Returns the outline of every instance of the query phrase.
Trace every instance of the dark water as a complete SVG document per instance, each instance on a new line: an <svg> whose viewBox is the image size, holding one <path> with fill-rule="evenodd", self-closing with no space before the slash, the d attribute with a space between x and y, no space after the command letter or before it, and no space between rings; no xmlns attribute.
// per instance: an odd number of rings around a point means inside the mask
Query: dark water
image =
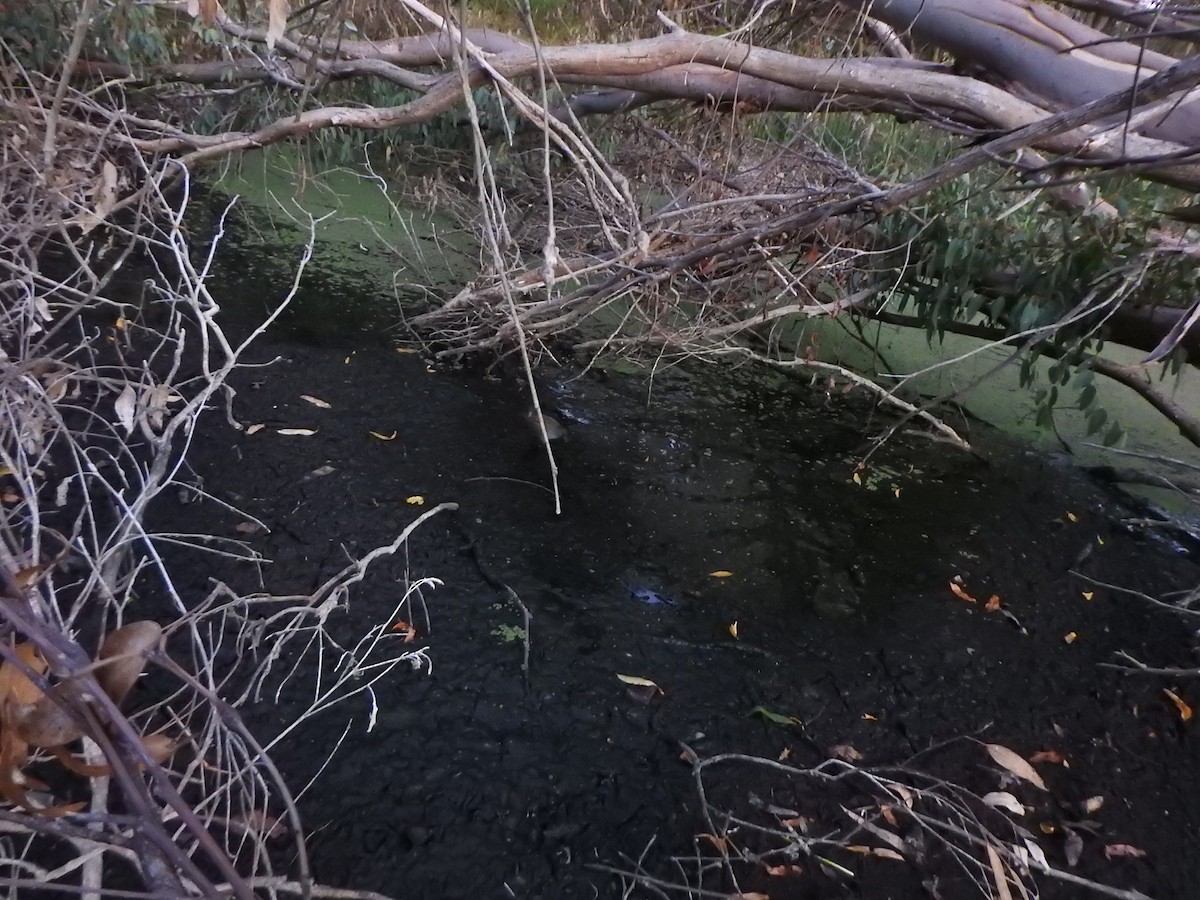
<svg viewBox="0 0 1200 900"><path fill-rule="evenodd" d="M271 527L248 540L270 561L261 578L273 592L308 591L354 556L390 541L422 511L407 498L460 504L420 528L405 554L373 569L335 625L349 636L389 615L405 578L437 577L444 585L425 594L429 619L414 613L433 673L398 670L378 689L378 722L367 732L368 706L361 697L298 732L276 755L297 786L309 782L354 717L343 745L303 801L318 876L325 882L403 897L621 897L622 882L595 865L628 868L639 857L656 877L682 884L700 835L709 831L680 742L702 756L733 751L809 767L850 746L866 765L912 764L959 780L981 793L999 789L1000 775L976 745L941 744L971 734L1021 752L1059 751L1071 765L1040 765L1052 789L1025 823L1055 865L1063 866L1063 808L1088 796L1106 796L1077 872L1164 898L1189 897L1200 871L1192 851L1200 823L1200 760L1194 735L1153 682L1097 668L1120 649L1162 665L1190 665L1190 647L1178 623L1110 590L1086 599L1071 569L1150 593L1192 585L1199 574L1188 549L1120 525L1121 502L1062 468L976 427L971 434L987 461L917 436L900 436L855 470L887 422L864 397L786 380L755 369L680 368L647 378L551 369L542 373L543 398L569 427L569 438L556 447L564 513L554 515L545 460L521 421L526 402L518 382L441 367L397 350L373 327L302 343L296 330L266 339L256 353L279 363L239 376L241 420L318 429L311 437L235 433L214 419L192 458L208 489ZM851 876L802 860L805 875L767 876L762 866L746 865L742 888L781 897L922 897L934 875L946 899L978 895L959 870L841 855L835 859ZM733 766L713 788L730 807L748 812L755 796L787 808L811 800L816 819L842 815L767 772ZM259 573L218 568L208 559L183 564L199 598L210 576L256 590ZM180 509L190 529L231 534L241 518L216 506ZM299 683L277 705L250 714L265 734L306 702ZM1105 860L1106 843L1134 844L1150 851L1145 860ZM663 693L635 696L618 674L651 679ZM980 606L994 593L1021 626ZM957 577L979 605L956 598L949 585ZM229 283L259 297L246 270ZM333 408L317 410L300 395L320 396ZM714 874L707 888L732 889Z"/></svg>

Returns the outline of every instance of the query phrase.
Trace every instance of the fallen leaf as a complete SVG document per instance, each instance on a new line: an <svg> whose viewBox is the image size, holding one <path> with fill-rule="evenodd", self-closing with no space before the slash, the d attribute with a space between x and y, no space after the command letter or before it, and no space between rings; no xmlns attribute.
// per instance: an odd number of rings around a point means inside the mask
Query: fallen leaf
<svg viewBox="0 0 1200 900"><path fill-rule="evenodd" d="M277 430L277 434L288 436L311 436L317 433L315 429L301 428L282 428Z"/></svg>
<svg viewBox="0 0 1200 900"><path fill-rule="evenodd" d="M985 610L989 612L999 611L1001 604L1001 600L999 595L993 594L987 601L985 605Z"/></svg>
<svg viewBox="0 0 1200 900"><path fill-rule="evenodd" d="M1084 591L1081 596L1086 600L1091 601L1094 597L1094 591Z"/></svg>
<svg viewBox="0 0 1200 900"><path fill-rule="evenodd" d="M1008 885L1008 878L1006 868L994 847L989 842L985 847L994 881L997 887L997 895L1000 900L1012 900L1012 895Z"/></svg>
<svg viewBox="0 0 1200 900"><path fill-rule="evenodd" d="M251 535L260 531L261 527L258 523L247 521L239 522L235 527L235 531L241 534Z"/></svg>
<svg viewBox="0 0 1200 900"><path fill-rule="evenodd" d="M760 892L744 892L734 895L729 895L731 900L772 900L767 894Z"/></svg>
<svg viewBox="0 0 1200 900"><path fill-rule="evenodd" d="M880 805L880 812L885 821L892 827L894 828L898 827L898 820L890 805Z"/></svg>
<svg viewBox="0 0 1200 900"><path fill-rule="evenodd" d="M319 408L326 409L331 409L332 407L330 403L312 395L302 394L301 399Z"/></svg>
<svg viewBox="0 0 1200 900"><path fill-rule="evenodd" d="M246 435L252 435L257 433L265 428L265 425L262 423L256 423L251 425L246 428Z"/></svg>
<svg viewBox="0 0 1200 900"><path fill-rule="evenodd" d="M736 639L738 638L738 623L739 622L735 621L728 626L728 630L732 637Z"/></svg>
<svg viewBox="0 0 1200 900"><path fill-rule="evenodd" d="M856 762L863 759L863 755L853 747L847 744L839 744L829 748L830 755L848 762Z"/></svg>
<svg viewBox="0 0 1200 900"><path fill-rule="evenodd" d="M1026 815L1026 808L1019 802L1015 796L1007 792L992 792L985 795L981 798L984 803L990 807L1007 811L1019 816Z"/></svg>
<svg viewBox="0 0 1200 900"><path fill-rule="evenodd" d="M855 484L860 485L862 484L862 480L860 475L857 471L853 475L852 479Z"/></svg>
<svg viewBox="0 0 1200 900"><path fill-rule="evenodd" d="M710 577L721 578L726 578L730 577L734 574L732 571L724 570L717 570L709 573Z"/></svg>
<svg viewBox="0 0 1200 900"><path fill-rule="evenodd" d="M1073 631L1067 633L1063 638L1064 642L1069 645L1075 643L1078 638L1078 633Z"/></svg>
<svg viewBox="0 0 1200 900"><path fill-rule="evenodd" d="M1164 688L1163 693L1175 706L1178 711L1181 721L1186 722L1192 718L1193 714L1192 708L1175 692L1169 689Z"/></svg>
<svg viewBox="0 0 1200 900"><path fill-rule="evenodd" d="M331 465L326 464L315 469L309 473L309 477L322 477L330 474L337 470Z"/></svg>
<svg viewBox="0 0 1200 900"><path fill-rule="evenodd" d="M1079 520L1073 512L1067 511L1066 516L1070 522L1075 523Z"/></svg>
<svg viewBox="0 0 1200 900"><path fill-rule="evenodd" d="M696 836L699 839L705 839L723 854L728 853L729 843L726 838L707 833L702 833Z"/></svg>
<svg viewBox="0 0 1200 900"><path fill-rule="evenodd" d="M877 717L869 713L863 713L861 718L866 721L878 721Z"/></svg>
<svg viewBox="0 0 1200 900"><path fill-rule="evenodd" d="M414 495L407 498L405 502L410 505L414 505L419 506L425 504L425 498L420 495Z"/></svg>
<svg viewBox="0 0 1200 900"><path fill-rule="evenodd" d="M0 494L0 501L7 503L17 503L22 499L21 495L10 489Z"/></svg>
<svg viewBox="0 0 1200 900"><path fill-rule="evenodd" d="M794 725L802 725L801 720L795 717L784 715L773 711L761 706L754 706L747 715L757 715L775 724L787 726Z"/></svg>
<svg viewBox="0 0 1200 900"><path fill-rule="evenodd" d="M787 864L776 866L766 866L765 870L767 875L774 877L798 876L803 874L803 870L800 866L793 864Z"/></svg>
<svg viewBox="0 0 1200 900"><path fill-rule="evenodd" d="M1043 750L1032 754L1030 758L1030 763L1035 763L1046 762L1056 764L1064 764L1064 758L1062 754L1054 750Z"/></svg>
<svg viewBox="0 0 1200 900"><path fill-rule="evenodd" d="M1067 863L1069 867L1073 867L1077 866L1083 851L1083 840L1079 833L1073 830L1068 830L1064 845L1064 852Z"/></svg>
<svg viewBox="0 0 1200 900"><path fill-rule="evenodd" d="M132 385L126 384L114 404L114 411L127 436L132 432L134 425L134 418L136 407L136 395Z"/></svg>
<svg viewBox="0 0 1200 900"><path fill-rule="evenodd" d="M1018 777L1031 783L1043 790L1047 790L1045 783L1041 777L1026 760L1013 751L1001 745L995 744L984 744L985 748L994 761Z"/></svg>
<svg viewBox="0 0 1200 900"><path fill-rule="evenodd" d="M897 499L899 499L901 495L901 488L897 487L894 491L894 494Z"/></svg>
<svg viewBox="0 0 1200 900"><path fill-rule="evenodd" d="M699 758L695 751L683 744L683 749L678 757L688 765L695 765L699 762Z"/></svg>
<svg viewBox="0 0 1200 900"><path fill-rule="evenodd" d="M394 430L393 432L387 435L374 431L369 431L370 435L382 441L391 441L396 439L397 435L397 431Z"/></svg>
<svg viewBox="0 0 1200 900"><path fill-rule="evenodd" d="M1081 805L1085 814L1090 815L1099 811L1102 807L1105 801L1104 796L1095 796L1085 799Z"/></svg>
<svg viewBox="0 0 1200 900"><path fill-rule="evenodd" d="M901 862L905 861L904 857L900 854L893 850L885 848L878 848L861 845L852 845L845 848L847 851L859 854L896 860Z"/></svg>
<svg viewBox="0 0 1200 900"><path fill-rule="evenodd" d="M405 347L396 347L394 352L405 354L414 354L420 352L419 348Z"/></svg>
<svg viewBox="0 0 1200 900"><path fill-rule="evenodd" d="M949 584L951 591L959 598L972 603L977 603L977 600L961 587L958 583L951 581Z"/></svg>
<svg viewBox="0 0 1200 900"><path fill-rule="evenodd" d="M412 643L418 636L418 631L413 625L403 620L398 620L391 628L392 631L402 633L404 643Z"/></svg>
<svg viewBox="0 0 1200 900"><path fill-rule="evenodd" d="M633 676L621 674L617 674L617 678L624 683L629 685L643 687L653 688L657 690L661 690L655 682L646 678L638 676Z"/></svg>
<svg viewBox="0 0 1200 900"><path fill-rule="evenodd" d="M1110 860L1116 858L1143 858L1147 855L1146 851L1131 845L1118 843L1105 845L1104 850L1105 857Z"/></svg>
<svg viewBox="0 0 1200 900"><path fill-rule="evenodd" d="M801 833L807 833L809 822L808 817L799 816L795 817L780 819L780 826L794 830Z"/></svg>
<svg viewBox="0 0 1200 900"><path fill-rule="evenodd" d="M780 753L777 758L777 761L785 761L791 757L792 751L790 747L785 747Z"/></svg>

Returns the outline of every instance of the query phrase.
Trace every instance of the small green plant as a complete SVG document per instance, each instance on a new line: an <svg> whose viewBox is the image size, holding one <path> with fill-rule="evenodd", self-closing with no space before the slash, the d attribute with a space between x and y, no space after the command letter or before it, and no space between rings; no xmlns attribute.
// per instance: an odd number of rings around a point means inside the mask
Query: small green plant
<svg viewBox="0 0 1200 900"><path fill-rule="evenodd" d="M502 643L508 644L525 641L527 636L525 629L518 626L513 626L506 624L502 624L490 632L494 636L498 637Z"/></svg>

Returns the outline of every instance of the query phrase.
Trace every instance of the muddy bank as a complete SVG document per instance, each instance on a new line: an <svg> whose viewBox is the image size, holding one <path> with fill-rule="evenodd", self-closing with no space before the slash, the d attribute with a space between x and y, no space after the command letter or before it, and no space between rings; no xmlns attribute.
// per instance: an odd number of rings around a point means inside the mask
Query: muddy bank
<svg viewBox="0 0 1200 900"><path fill-rule="evenodd" d="M244 422L268 426L252 435L235 433L214 418L191 458L207 489L269 525L246 539L268 559L261 581L275 592L308 591L353 556L392 540L421 510L408 499L459 503L459 512L427 522L402 557L373 570L338 623L347 636L388 614L405 577L439 577L417 629L433 660L432 674L398 671L378 693L378 720L369 734L366 701L309 725L278 756L298 787L321 770L351 712L355 723L303 801L319 878L402 897L618 897L621 882L590 864L626 865L645 851L648 870L679 881L671 853L694 854L693 836L706 830L680 740L702 755L733 751L813 765L837 747L853 747L865 764L943 766L980 792L996 789L1000 776L981 753L931 749L967 733L1031 754L1055 750L1070 765L1039 763L1056 799L1028 822L1052 862L1064 868L1060 805L1105 796L1076 872L1163 898L1186 898L1200 874L1192 849L1200 826L1200 760L1192 732L1154 682L1098 668L1120 649L1157 664L1189 665L1192 649L1177 622L1115 592L1091 587L1068 573L1075 565L1095 579L1156 593L1197 583L1192 550L1122 525L1121 502L1053 463L977 430L988 463L916 437L893 441L854 480L855 466L880 424L864 398L794 385L762 372L666 372L652 379L548 371L544 391L571 431L558 450L564 512L554 516L544 461L520 421L526 399L507 381L437 367L366 335L318 346L269 337L256 352L274 365L242 374L237 408ZM756 885L772 897L927 896L918 867L841 856L858 881L807 865L805 875ZM244 518L212 505L190 504L162 524L232 536ZM260 574L196 557L178 577L200 597L214 575L255 590ZM751 792L788 806L798 799L767 778L731 776L720 788L731 803L748 803ZM268 732L307 701L299 683L275 706L255 711L256 726ZM955 577L980 601L995 593L1020 625L956 597L948 585ZM618 673L650 678L666 692L645 703L630 696ZM1105 859L1103 846L1119 842L1147 850L1145 859ZM973 896L962 879L942 871L941 897ZM532 620L500 590L497 581L514 589ZM311 436L280 435L279 426L316 429ZM756 707L802 724L778 725Z"/></svg>

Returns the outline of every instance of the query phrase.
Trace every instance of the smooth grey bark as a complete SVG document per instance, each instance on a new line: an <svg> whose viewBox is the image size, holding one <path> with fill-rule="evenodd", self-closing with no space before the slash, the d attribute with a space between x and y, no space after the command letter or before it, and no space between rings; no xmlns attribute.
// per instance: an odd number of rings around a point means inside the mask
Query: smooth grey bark
<svg viewBox="0 0 1200 900"><path fill-rule="evenodd" d="M938 47L980 67L1057 108L1076 106L1125 89L1178 63L1175 58L1147 49L1134 42L1113 41L1111 37L1043 4L1025 0L877 0L864 4L856 0L841 0L845 5L862 8L902 33ZM1145 136L1190 145L1200 144L1200 97L1191 94L1136 125L1134 129Z"/></svg>

